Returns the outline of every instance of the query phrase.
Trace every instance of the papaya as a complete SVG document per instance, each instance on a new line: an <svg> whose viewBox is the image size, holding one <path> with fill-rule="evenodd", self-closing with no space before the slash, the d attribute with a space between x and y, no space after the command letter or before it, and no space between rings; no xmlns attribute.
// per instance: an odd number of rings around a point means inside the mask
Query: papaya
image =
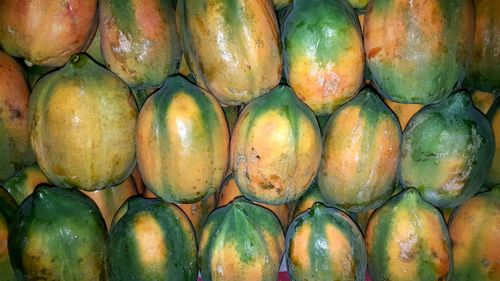
<svg viewBox="0 0 500 281"><path fill-rule="evenodd" d="M500 45L500 13L498 0L474 0L475 8L475 30L473 42L473 46L472 61L469 69L467 73L465 84L472 90L477 90L495 93L496 95L500 95L500 70L497 68L500 63L500 52L498 52Z"/></svg>
<svg viewBox="0 0 500 281"><path fill-rule="evenodd" d="M315 203L321 203L327 206L326 200L321 193L318 186L317 181L314 181L309 187L305 193L296 201L291 217L292 220L296 218L297 216L311 208Z"/></svg>
<svg viewBox="0 0 500 281"><path fill-rule="evenodd" d="M94 36L90 44L86 50L85 51L88 55L94 59L95 61L104 66L105 64L101 49L101 42L100 44L101 36L100 28L99 25Z"/></svg>
<svg viewBox="0 0 500 281"><path fill-rule="evenodd" d="M115 215L118 210L127 199L133 196L138 194L133 178L129 177L123 182L115 186L111 186L101 190L91 191L83 191L83 193L89 197L95 202L99 209L106 223L107 229L110 230L112 221Z"/></svg>
<svg viewBox="0 0 500 281"><path fill-rule="evenodd" d="M109 259L110 280L177 280L196 281L198 273L196 237L192 226L184 212L174 204L165 202L160 199L146 199L136 196L127 200L118 212L110 232L109 245L110 250Z"/></svg>
<svg viewBox="0 0 500 281"><path fill-rule="evenodd" d="M9 281L15 281L16 277L10 259L8 248L7 246L8 242L9 231L9 227L18 208L18 205L12 196L0 185L0 272L2 272L2 280Z"/></svg>
<svg viewBox="0 0 500 281"><path fill-rule="evenodd" d="M108 237L104 220L94 202L77 189L44 185L38 187L21 205L14 217L11 226L8 241L8 245L11 262L18 280L58 280L101 281L108 280L106 266L108 253L107 248Z"/></svg>
<svg viewBox="0 0 500 281"><path fill-rule="evenodd" d="M38 164L51 183L63 187L73 187L88 191L97 190L120 183L130 175L135 164L135 138L138 110L133 97L127 85L116 75L95 63L87 54L74 55L64 67L41 78L34 88L29 103L29 121L31 142Z"/></svg>
<svg viewBox="0 0 500 281"><path fill-rule="evenodd" d="M202 278L206 281L228 280L253 281L272 281L277 280L281 260L285 247L285 238L279 221L272 212L260 206L254 204L243 198L239 197L224 207L217 209L210 214L204 226L200 240L198 259Z"/></svg>
<svg viewBox="0 0 500 281"><path fill-rule="evenodd" d="M222 108L214 97L202 89L191 83L181 76L177 75L168 78L162 88L155 93L149 98L141 109L137 127L137 148L138 166L146 187L156 195L166 201L178 203L194 203L209 195L213 194L222 182L228 165L229 143L229 134L226 120Z"/></svg>
<svg viewBox="0 0 500 281"><path fill-rule="evenodd" d="M310 281L335 280L341 281L348 280L364 281L367 265L367 254L363 236L355 222L346 214L338 209L325 207L322 203L317 202L307 211L295 218L286 234L286 245L287 249L285 254L288 272L291 280L306 280Z"/></svg>
<svg viewBox="0 0 500 281"><path fill-rule="evenodd" d="M500 280L500 242L498 238L500 235L500 185L498 185L488 192L481 193L471 198L455 209L450 217L449 226L450 235L453 247L452 247L454 266L454 271L452 276L452 280L460 281L471 280L482 280L487 281Z"/></svg>
<svg viewBox="0 0 500 281"><path fill-rule="evenodd" d="M409 103L428 104L437 102L450 95L455 88L461 84L470 63L474 36L474 8L472 0L443 0L417 1L395 0L375 0L369 2L364 21L364 42L366 61L377 88L384 97L398 103Z"/></svg>
<svg viewBox="0 0 500 281"><path fill-rule="evenodd" d="M235 105L246 104L251 100L266 93L279 83L282 70L281 51L279 43L279 30L273 3L269 0L181 0L177 2L176 18L181 45L188 65L195 78L198 85L211 93L224 105Z"/></svg>
<svg viewBox="0 0 500 281"><path fill-rule="evenodd" d="M395 116L383 102L372 88L366 87L353 99L335 111L329 119L323 133L323 152L318 173L318 182L319 188L327 203L349 212L360 212L379 207L388 199L393 191L396 178L397 168L401 138L401 131L399 123Z"/></svg>
<svg viewBox="0 0 500 281"><path fill-rule="evenodd" d="M438 103L426 106L414 115L410 120L403 134L399 164L399 182L404 188L414 187L420 192L423 198L435 206L451 208L459 205L479 191L480 187L484 184L491 165L495 149L495 142L492 128L485 116L473 107L470 97L466 91L458 91Z"/></svg>
<svg viewBox="0 0 500 281"><path fill-rule="evenodd" d="M23 68L25 72L31 91L34 87L34 86L39 79L43 76L59 68L55 67L47 66L42 66L36 65L28 66L25 64L23 64Z"/></svg>
<svg viewBox="0 0 500 281"><path fill-rule="evenodd" d="M354 97L363 83L364 55L361 30L358 19L352 7L345 1L315 0L295 0L292 8L285 20L282 32L284 67L288 83L300 99L306 104L318 115L331 114L334 110Z"/></svg>
<svg viewBox="0 0 500 281"><path fill-rule="evenodd" d="M41 184L50 184L47 178L36 163L23 169L2 183L4 187L10 194L15 200L17 204L21 204L28 196L32 194L36 187Z"/></svg>
<svg viewBox="0 0 500 281"><path fill-rule="evenodd" d="M146 188L142 179L138 166L136 165L131 175L135 184L137 191L139 194L143 194L146 190Z"/></svg>
<svg viewBox="0 0 500 281"><path fill-rule="evenodd" d="M132 88L158 88L168 76L176 73L181 59L181 51L176 29L175 14L174 6L170 0L130 0L126 1L116 0L103 0L99 2L100 29L101 33L100 42L103 58L108 68L119 76Z"/></svg>
<svg viewBox="0 0 500 281"><path fill-rule="evenodd" d="M243 196L240 191L233 176L229 175L222 184L218 194L218 202L217 207L221 207L225 206L238 197ZM262 203L253 202L269 210L275 214L279 220L284 230L288 227L289 219L289 209L287 204L273 205Z"/></svg>
<svg viewBox="0 0 500 281"><path fill-rule="evenodd" d="M242 194L250 200L271 205L277 205L290 202L299 198L306 190L316 175L321 155L321 138L319 126L315 116L311 110L297 98L292 89L281 84L268 93L253 100L243 109L237 121L231 137L231 153L230 151L232 173Z"/></svg>
<svg viewBox="0 0 500 281"><path fill-rule="evenodd" d="M492 186L500 184L500 98L497 97L495 101L490 108L487 114L487 117L492 127L495 141L495 147L494 154L492 162L486 181L486 185L491 187Z"/></svg>
<svg viewBox="0 0 500 281"><path fill-rule="evenodd" d="M416 189L410 188L393 197L385 204L373 213L368 223L365 239L368 257L368 267L372 281L392 280L396 281L415 280L455 280L449 278L453 269L450 237L444 220L439 210L424 200L420 196Z"/></svg>
<svg viewBox="0 0 500 281"><path fill-rule="evenodd" d="M0 148L0 181L7 179L25 167L35 162L35 158L31 148L29 135L28 120L28 107L30 90L21 67L12 57L0 50Z"/></svg>
<svg viewBox="0 0 500 281"><path fill-rule="evenodd" d="M66 64L71 55L83 51L93 38L97 24L97 0L78 0L56 1L28 0L3 0L0 9L0 46L10 55L23 58L28 65L37 65L58 67Z"/></svg>

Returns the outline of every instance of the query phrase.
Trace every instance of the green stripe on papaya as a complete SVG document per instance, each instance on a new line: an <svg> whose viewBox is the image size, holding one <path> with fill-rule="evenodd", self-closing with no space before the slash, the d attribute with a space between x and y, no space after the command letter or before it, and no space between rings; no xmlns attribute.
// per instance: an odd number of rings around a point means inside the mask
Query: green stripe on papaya
<svg viewBox="0 0 500 281"><path fill-rule="evenodd" d="M37 280L106 280L106 271L104 267L107 256L107 233L105 223L95 203L76 189L42 186L37 188L33 194L24 201L14 219L9 238L9 251L14 269L18 278L27 278Z"/></svg>
<svg viewBox="0 0 500 281"><path fill-rule="evenodd" d="M354 11L347 2L343 1L305 0L295 0L291 12L287 17L282 31L288 35L283 40L287 57L313 56L320 67L324 67L333 61L339 61L338 56L344 53L346 49L352 46L352 40L345 40L346 38L359 37L361 33L361 29ZM345 23L351 23L354 29L352 29ZM331 17L332 13L337 16Z"/></svg>
<svg viewBox="0 0 500 281"><path fill-rule="evenodd" d="M196 240L194 231L186 215L176 205L157 199L146 199L139 197L133 197L127 201L128 207L125 213L113 227L110 234L110 262L111 280L140 279L154 280L178 278L182 280L194 280L197 274L196 257Z"/></svg>
<svg viewBox="0 0 500 281"><path fill-rule="evenodd" d="M127 34L127 36L131 36L137 33L138 31L135 13L134 0L104 0L106 1L101 1L104 6L105 4L108 8L110 13L111 19L115 21L118 27L122 32Z"/></svg>
<svg viewBox="0 0 500 281"><path fill-rule="evenodd" d="M370 242L367 241L368 249L368 264L370 275L374 280L384 280L382 277L386 275L388 264L386 257L387 255L387 245L391 238L390 232L393 226L393 218L394 214L386 209L377 209L372 216L367 227L367 233L371 231L370 228L375 228L377 232L373 237L370 237ZM377 218L377 220L372 219L376 216L383 217L383 219ZM373 264L372 260L377 261L377 265ZM376 225L372 225L375 221Z"/></svg>

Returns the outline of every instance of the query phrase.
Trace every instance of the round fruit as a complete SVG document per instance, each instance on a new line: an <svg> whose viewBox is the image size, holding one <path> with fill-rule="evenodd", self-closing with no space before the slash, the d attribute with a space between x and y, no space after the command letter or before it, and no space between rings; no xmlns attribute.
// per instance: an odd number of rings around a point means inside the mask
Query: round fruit
<svg viewBox="0 0 500 281"><path fill-rule="evenodd" d="M185 57L189 67L194 75L198 85L212 93L223 105L236 105L247 103L255 97L263 95L279 83L282 71L281 52L279 42L279 31L276 16L272 2L268 0L180 0L177 4L177 24Z"/></svg>
<svg viewBox="0 0 500 281"><path fill-rule="evenodd" d="M490 125L486 117L473 107L469 96L466 92L458 91L439 103L426 106L412 117L403 134L399 167L399 182L404 187L414 187L418 189L423 198L437 207L455 207L474 195L484 183L494 155L494 136Z"/></svg>
<svg viewBox="0 0 500 281"><path fill-rule="evenodd" d="M419 280L448 280L452 269L451 244L446 224L439 210L422 199L416 189L411 188L390 199L387 203L372 214L366 230L366 243L368 255L368 264L370 275L373 281L394 280L402 281Z"/></svg>
<svg viewBox="0 0 500 281"><path fill-rule="evenodd" d="M82 52L93 37L97 23L97 0L76 0L54 1L30 0L3 0L0 9L0 44L4 50L13 56L24 58L28 65L61 66L65 64L73 53Z"/></svg>
<svg viewBox="0 0 500 281"><path fill-rule="evenodd" d="M142 107L138 121L137 144L138 165L144 182L148 189L161 198L166 201L178 203L193 203L215 192L222 182L228 165L229 135L227 123L222 109L215 98L205 91L191 83L181 76L173 76L168 78L162 88L152 95Z"/></svg>
<svg viewBox="0 0 500 281"><path fill-rule="evenodd" d="M109 69L118 75L132 88L154 88L160 86L169 75L176 73L181 57L181 51L177 36L174 7L170 0L131 0L127 1L115 0L101 0L99 4L101 37L100 44L104 60Z"/></svg>
<svg viewBox="0 0 500 281"><path fill-rule="evenodd" d="M277 280L281 258L284 251L285 244L283 231L277 218L272 212L260 206L253 204L242 198L238 198L227 206L217 209L211 213L204 226L200 241L199 257L200 270L204 281L238 280L243 281L272 281Z"/></svg>
<svg viewBox="0 0 500 281"><path fill-rule="evenodd" d="M286 86L278 86L267 94L255 99L244 108L237 121L231 137L231 163L234 177L242 194L250 200L273 205L283 204L299 198L306 190L316 175L321 155L321 139L320 130L316 118L310 109L297 98L292 90Z"/></svg>
<svg viewBox="0 0 500 281"><path fill-rule="evenodd" d="M470 61L474 34L474 8L472 0L464 0L442 1L438 0L422 1L392 0L371 0L364 21L364 44L367 64L377 88L386 98L399 103L412 103L427 104L436 102L450 95L454 88L462 82Z"/></svg>
<svg viewBox="0 0 500 281"><path fill-rule="evenodd" d="M74 55L66 66L45 76L36 84L30 99L29 114L31 141L39 166L52 184L64 187L74 187L89 191L101 189L124 181L130 174L135 164L135 136L138 111L133 97L125 83L115 75L97 64L85 54Z"/></svg>
<svg viewBox="0 0 500 281"><path fill-rule="evenodd" d="M106 266L107 256L107 235L106 226L98 208L92 200L76 189L54 187L50 186L39 186L32 195L25 200L16 214L12 222L8 244L10 257L18 280L45 280L90 281L107 280Z"/></svg>
<svg viewBox="0 0 500 281"><path fill-rule="evenodd" d="M358 96L334 112L325 126L323 134L323 153L320 167L318 173L318 184L322 194L329 204L350 212L359 212L378 207L389 198L393 190L396 176L401 136L400 126L395 116L371 88L367 87L360 92Z"/></svg>
<svg viewBox="0 0 500 281"><path fill-rule="evenodd" d="M198 274L196 238L193 228L186 215L178 207L173 204L165 202L160 199L146 199L139 197L132 197L121 207L114 221L110 234L110 252L109 256L110 272L110 280L192 280L196 280Z"/></svg>
<svg viewBox="0 0 500 281"><path fill-rule="evenodd" d="M288 273L292 280L320 281L325 280L351 280L364 281L367 264L367 255L363 236L356 224L348 215L335 208L328 208L320 203L315 203L312 208L298 216L291 224L286 236L286 243L287 247L286 258Z"/></svg>
<svg viewBox="0 0 500 281"><path fill-rule="evenodd" d="M354 11L347 1L315 0L295 0L293 6L284 23L282 30L282 41L284 48L284 68L288 82L298 97L314 111L316 115L330 114L338 107L354 97L357 93L363 81L364 65L364 56L361 30L358 19Z"/></svg>

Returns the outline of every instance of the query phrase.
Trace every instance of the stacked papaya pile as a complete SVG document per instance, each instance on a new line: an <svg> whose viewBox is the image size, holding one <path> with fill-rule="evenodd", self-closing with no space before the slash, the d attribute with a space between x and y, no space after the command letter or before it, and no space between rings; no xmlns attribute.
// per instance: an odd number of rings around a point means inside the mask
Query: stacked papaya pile
<svg viewBox="0 0 500 281"><path fill-rule="evenodd" d="M0 280L196 280L201 272L202 280L276 280L283 258L291 280L364 280L368 273L372 280L500 280L500 0L293 0L100 0L1 0L0 13Z"/></svg>

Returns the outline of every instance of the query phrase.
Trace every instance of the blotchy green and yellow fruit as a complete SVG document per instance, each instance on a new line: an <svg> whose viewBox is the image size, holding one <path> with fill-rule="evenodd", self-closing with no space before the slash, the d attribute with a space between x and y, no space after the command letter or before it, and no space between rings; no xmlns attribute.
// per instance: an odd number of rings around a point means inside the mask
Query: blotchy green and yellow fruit
<svg viewBox="0 0 500 281"><path fill-rule="evenodd" d="M454 210L450 219L449 226L450 235L453 246L453 253L454 271L451 280L457 281L474 280L480 280L489 281L500 280L500 236L500 186L496 186L489 192L481 193L468 200Z"/></svg>
<svg viewBox="0 0 500 281"><path fill-rule="evenodd" d="M107 229L110 230L111 228L111 224L115 215L115 214L122 205L128 198L138 194L136 188L135 183L132 177L129 177L123 182L115 186L111 186L101 190L91 191L84 191L83 193L89 197L95 202L99 209L106 223Z"/></svg>
<svg viewBox="0 0 500 281"><path fill-rule="evenodd" d="M64 187L74 187L89 191L101 189L122 182L130 175L135 164L135 136L138 111L133 97L125 83L113 73L98 65L86 54L74 55L66 66L43 77L36 85L30 98L29 115L31 141L39 166L52 184Z"/></svg>
<svg viewBox="0 0 500 281"><path fill-rule="evenodd" d="M30 144L28 129L28 113L29 87L27 83L21 66L12 58L4 52L0 51L0 149L0 181L7 179L26 166L35 162L34 156Z"/></svg>
<svg viewBox="0 0 500 281"><path fill-rule="evenodd" d="M101 281L108 280L106 267L107 257L107 236L106 226L98 208L92 200L76 189L50 186L40 186L23 203L13 219L10 231L8 244L10 257L18 280L34 280Z"/></svg>
<svg viewBox="0 0 500 281"><path fill-rule="evenodd" d="M449 280L452 269L451 244L446 224L439 210L422 199L416 189L411 188L390 199L387 203L373 213L368 224L365 238L368 255L368 264L370 275L373 281L391 280L396 281L431 280Z"/></svg>
<svg viewBox="0 0 500 281"><path fill-rule="evenodd" d="M495 149L494 156L492 162L486 181L486 186L491 186L500 184L500 98L496 98L495 102L493 104L490 108L487 114L487 117L492 127L495 141Z"/></svg>
<svg viewBox="0 0 500 281"><path fill-rule="evenodd" d="M50 184L47 178L40 169L36 163L23 169L16 174L5 181L2 184L15 200L19 204L30 195L32 194L36 187L40 184Z"/></svg>
<svg viewBox="0 0 500 281"><path fill-rule="evenodd" d="M436 102L448 96L463 79L470 62L474 33L474 8L472 0L443 0L417 1L395 0L376 0L369 3L364 21L364 44L367 64L377 88L385 98L401 103L412 103L427 104Z"/></svg>
<svg viewBox="0 0 500 281"><path fill-rule="evenodd" d="M255 97L263 95L279 83L282 71L281 52L279 44L279 31L276 16L272 2L267 0L181 0L177 4L176 16L181 43L187 63L199 86L210 91L223 105L236 105L247 103Z"/></svg>
<svg viewBox="0 0 500 281"><path fill-rule="evenodd" d="M329 204L350 212L359 212L378 207L389 198L394 188L401 137L401 131L399 123L394 115L371 88L366 87L355 98L341 107L333 113L325 126L323 134L323 151L321 163L318 173L318 184L322 194Z"/></svg>
<svg viewBox="0 0 500 281"><path fill-rule="evenodd" d="M221 207L225 206L238 197L243 196L240 191L233 176L229 176L222 184L218 196L218 203L217 207ZM253 202L273 212L277 216L284 230L287 228L289 221L289 209L287 204L273 205L263 203Z"/></svg>
<svg viewBox="0 0 500 281"><path fill-rule="evenodd" d="M166 202L160 199L146 199L139 197L132 197L124 203L118 212L113 224L110 234L110 251L109 260L110 280L114 281L125 280L196 280L198 274L196 238L192 225L184 212L174 204Z"/></svg>
<svg viewBox="0 0 500 281"><path fill-rule="evenodd" d="M306 280L310 281L335 280L349 280L364 281L367 264L367 255L363 236L356 224L348 215L337 209L325 207L322 203L315 203L312 208L298 216L291 224L286 236L286 259L288 271L291 280Z"/></svg>
<svg viewBox="0 0 500 281"><path fill-rule="evenodd" d="M470 97L466 92L458 91L439 103L428 105L412 117L403 134L399 167L399 182L404 187L413 187L418 189L423 198L437 207L455 207L474 195L484 183L493 158L495 148L493 132L491 126L485 116L472 106Z"/></svg>
<svg viewBox="0 0 500 281"><path fill-rule="evenodd" d="M289 87L280 85L267 94L255 99L244 108L237 121L231 137L231 164L233 175L242 194L250 200L275 205L287 203L297 199L304 193L316 175L321 155L321 139L320 130L316 118L311 110L296 97L294 93Z"/></svg>
<svg viewBox="0 0 500 281"><path fill-rule="evenodd" d="M284 67L288 83L300 99L306 104L318 115L330 114L338 107L354 97L357 93L363 81L364 63L364 54L361 30L358 19L354 11L347 1L313 0L295 0L292 8L285 20L282 30L282 43L284 47Z"/></svg>
<svg viewBox="0 0 500 281"><path fill-rule="evenodd" d="M474 0L475 8L475 34L472 61L466 77L466 84L473 89L490 92L500 95L500 71L498 67L500 64L500 12L498 0Z"/></svg>
<svg viewBox="0 0 500 281"><path fill-rule="evenodd" d="M129 0L125 1L115 0L103 0L99 2L101 40L100 44L104 60L109 69L118 75L132 88L155 88L160 86L169 75L176 73L181 57L181 51L176 29L174 6L170 0Z"/></svg>
<svg viewBox="0 0 500 281"><path fill-rule="evenodd" d="M281 260L285 246L284 235L278 219L272 212L260 206L254 204L242 198L238 198L227 206L219 208L212 212L205 223L201 237L198 256L201 274L204 281L230 280L251 281L273 281L277 279Z"/></svg>
<svg viewBox="0 0 500 281"><path fill-rule="evenodd" d="M5 51L15 57L23 57L28 64L51 66L63 66L73 54L84 50L94 35L97 22L97 0L77 0L55 1L29 0L3 0L0 7L0 44Z"/></svg>
<svg viewBox="0 0 500 281"><path fill-rule="evenodd" d="M215 98L205 91L191 83L181 76L172 76L167 79L163 87L148 99L141 110L138 122L137 147L138 166L145 184L150 191L166 201L180 203L194 203L209 195L213 194L223 181L228 164L229 142L229 133L223 110Z"/></svg>
<svg viewBox="0 0 500 281"><path fill-rule="evenodd" d="M13 197L0 185L0 271L2 274L2 280L7 281L15 281L16 277L13 268L11 264L9 253L7 245L8 244L9 228L16 211L17 211L18 207Z"/></svg>

